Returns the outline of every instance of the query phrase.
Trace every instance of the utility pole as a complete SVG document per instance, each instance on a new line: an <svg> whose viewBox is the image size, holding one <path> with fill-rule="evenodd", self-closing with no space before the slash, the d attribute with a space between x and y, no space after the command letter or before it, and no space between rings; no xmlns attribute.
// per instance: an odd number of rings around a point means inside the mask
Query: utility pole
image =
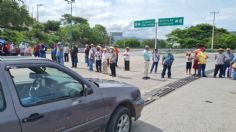
<svg viewBox="0 0 236 132"><path fill-rule="evenodd" d="M43 4L37 4L37 22L39 22L39 15L38 11L40 6L43 6Z"/></svg>
<svg viewBox="0 0 236 132"><path fill-rule="evenodd" d="M219 11L215 12L214 10L214 12L210 12L210 14L213 14L213 23L212 36L212 41L211 48L213 51L214 47L214 39L215 25L215 18L216 14L219 14Z"/></svg>
<svg viewBox="0 0 236 132"><path fill-rule="evenodd" d="M65 0L67 3L71 5L71 13L70 11L71 15L71 20L70 27L71 25L70 32L70 46L72 49L72 40L73 42L72 38L73 40L72 35L72 31L73 21L72 20L73 16L72 18L73 7L73 3L75 3L75 0Z"/></svg>

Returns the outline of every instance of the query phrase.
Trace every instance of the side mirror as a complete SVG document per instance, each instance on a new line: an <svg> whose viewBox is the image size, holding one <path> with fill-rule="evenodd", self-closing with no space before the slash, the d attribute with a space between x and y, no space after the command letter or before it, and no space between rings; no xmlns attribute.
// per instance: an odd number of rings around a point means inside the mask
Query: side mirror
<svg viewBox="0 0 236 132"><path fill-rule="evenodd" d="M93 90L90 88L86 87L85 90L85 95L87 96L93 94Z"/></svg>

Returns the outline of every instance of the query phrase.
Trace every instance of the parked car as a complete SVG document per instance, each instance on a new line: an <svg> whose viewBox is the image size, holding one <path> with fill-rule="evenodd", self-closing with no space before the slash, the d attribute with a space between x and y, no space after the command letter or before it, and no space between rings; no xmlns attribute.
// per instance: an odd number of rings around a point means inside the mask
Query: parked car
<svg viewBox="0 0 236 132"><path fill-rule="evenodd" d="M141 97L139 89L131 85L114 81L95 79L85 79L77 73L64 66L55 63L50 60L30 57L0 57L0 132L76 132L97 132L101 131L110 132L130 132L132 124L132 119L137 120L140 116L145 103Z"/></svg>

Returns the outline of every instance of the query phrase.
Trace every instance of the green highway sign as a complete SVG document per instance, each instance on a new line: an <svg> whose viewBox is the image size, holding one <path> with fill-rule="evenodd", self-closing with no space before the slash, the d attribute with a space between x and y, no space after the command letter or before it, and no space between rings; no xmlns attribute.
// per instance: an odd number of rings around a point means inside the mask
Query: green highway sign
<svg viewBox="0 0 236 132"><path fill-rule="evenodd" d="M184 23L184 17L178 17L174 18L162 18L158 19L158 26L172 26L183 25Z"/></svg>
<svg viewBox="0 0 236 132"><path fill-rule="evenodd" d="M148 19L150 20L146 20L134 21L134 28L138 28L151 27L155 27L155 19Z"/></svg>

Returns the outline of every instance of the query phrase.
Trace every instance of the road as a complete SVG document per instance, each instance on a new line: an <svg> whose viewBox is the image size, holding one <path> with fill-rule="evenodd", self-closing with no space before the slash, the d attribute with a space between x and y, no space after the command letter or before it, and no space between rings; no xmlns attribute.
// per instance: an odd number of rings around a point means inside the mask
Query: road
<svg viewBox="0 0 236 132"><path fill-rule="evenodd" d="M142 113L141 119L133 123L133 127L132 132L235 132L236 128L236 81L225 79L203 78L181 88L164 97L145 107Z"/></svg>

